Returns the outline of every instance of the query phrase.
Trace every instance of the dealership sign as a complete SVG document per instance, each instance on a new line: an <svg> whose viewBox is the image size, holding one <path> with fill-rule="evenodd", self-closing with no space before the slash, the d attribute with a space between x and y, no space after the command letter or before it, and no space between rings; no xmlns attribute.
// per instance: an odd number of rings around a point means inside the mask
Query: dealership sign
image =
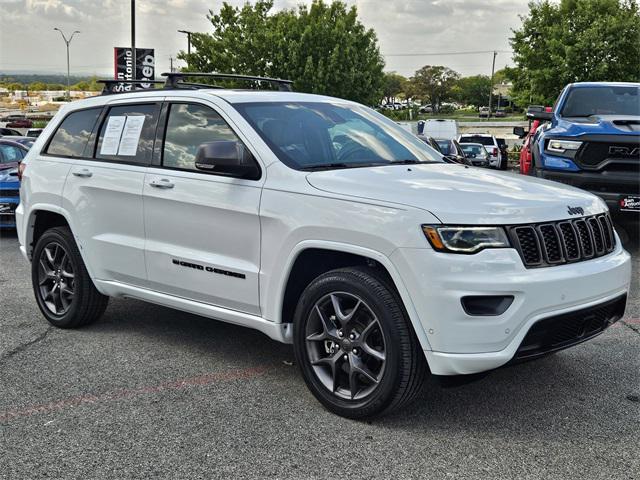
<svg viewBox="0 0 640 480"><path fill-rule="evenodd" d="M117 80L155 80L155 54L153 49L136 48L136 73L134 78L133 73L133 63L132 48L114 47L114 78ZM123 83L117 85L113 90L117 92L128 91L132 90L132 84ZM137 88L151 88L152 83L137 84Z"/></svg>

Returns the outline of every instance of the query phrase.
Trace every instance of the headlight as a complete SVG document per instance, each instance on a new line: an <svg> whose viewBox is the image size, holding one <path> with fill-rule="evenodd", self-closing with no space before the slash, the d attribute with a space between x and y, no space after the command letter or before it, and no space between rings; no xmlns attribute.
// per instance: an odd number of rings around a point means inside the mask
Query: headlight
<svg viewBox="0 0 640 480"><path fill-rule="evenodd" d="M565 153L568 151L574 152L578 150L583 143L580 141L572 141L566 140L550 139L547 147L547 151L560 154Z"/></svg>
<svg viewBox="0 0 640 480"><path fill-rule="evenodd" d="M437 226L423 225L422 228L425 235L435 250L443 252L472 254L486 248L509 248L510 244L504 228L498 227L449 226Z"/></svg>

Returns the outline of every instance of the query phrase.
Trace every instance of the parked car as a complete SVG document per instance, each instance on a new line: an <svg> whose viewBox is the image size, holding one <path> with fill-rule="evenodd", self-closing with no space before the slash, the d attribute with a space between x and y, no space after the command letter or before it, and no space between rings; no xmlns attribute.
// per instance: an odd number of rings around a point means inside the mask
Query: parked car
<svg viewBox="0 0 640 480"><path fill-rule="evenodd" d="M418 135L418 138L435 150L439 153L443 154L438 143L433 137L426 135Z"/></svg>
<svg viewBox="0 0 640 480"><path fill-rule="evenodd" d="M498 145L500 153L500 162L498 168L501 170L507 170L508 166L508 159L509 157L508 146L504 138L496 138Z"/></svg>
<svg viewBox="0 0 640 480"><path fill-rule="evenodd" d="M423 120L419 121L417 126L419 134L431 136L437 139L445 139L449 140L458 138L458 126L456 120L446 119L430 119L428 120Z"/></svg>
<svg viewBox="0 0 640 480"><path fill-rule="evenodd" d="M30 145L26 145L18 141L13 140L3 136L0 140L0 170L3 170L17 167L19 163L24 158L30 147Z"/></svg>
<svg viewBox="0 0 640 480"><path fill-rule="evenodd" d="M461 143L460 146L464 153L466 158L468 159L473 166L484 167L488 168L490 165L490 159L491 157L484 145L477 143Z"/></svg>
<svg viewBox="0 0 640 480"><path fill-rule="evenodd" d="M419 108L419 113L423 113L424 114L429 113L433 113L433 107L430 105L424 105Z"/></svg>
<svg viewBox="0 0 640 480"><path fill-rule="evenodd" d="M489 107L480 107L479 110L479 117L482 118L487 118L490 116L490 112Z"/></svg>
<svg viewBox="0 0 640 480"><path fill-rule="evenodd" d="M596 82L583 82L566 85L550 113L537 108L528 112L528 118L549 123L538 129L533 140L531 174L588 190L601 197L618 220L631 223L636 233L640 222L640 83Z"/></svg>
<svg viewBox="0 0 640 480"><path fill-rule="evenodd" d="M438 144L439 148L443 155L457 163L472 165L472 163L466 156L464 151L456 140L440 139L436 139L436 143Z"/></svg>
<svg viewBox="0 0 640 480"><path fill-rule="evenodd" d="M523 141L523 145L520 151L519 162L519 170L521 174L527 175L531 174L532 164L532 154L531 147L533 143L533 139L540 125L544 123L539 120L529 118L529 128L527 131L522 127L513 127L513 134L524 140ZM532 112L535 110L549 112L553 111L551 107L537 106L530 106L528 110Z"/></svg>
<svg viewBox="0 0 640 480"><path fill-rule="evenodd" d="M0 127L0 138L6 136L22 136L22 134L17 130L4 127Z"/></svg>
<svg viewBox="0 0 640 480"><path fill-rule="evenodd" d="M497 118L502 118L506 117L506 113L505 110L500 108L501 109L496 109L495 113L494 111L494 116Z"/></svg>
<svg viewBox="0 0 640 480"><path fill-rule="evenodd" d="M296 362L310 391L328 410L350 418L364 418L388 412L407 404L420 390L427 371L436 376L468 375L535 358L589 340L623 317L630 281L631 260L612 228L605 203L592 194L554 183L444 162L440 154L389 119L364 106L346 100L288 91L244 91L182 86L183 73L170 74L164 89L99 96L66 104L18 168L23 180L16 215L20 250L29 261L36 302L46 320L56 327L73 328L95 321L104 313L109 297L129 297L253 328L280 342L292 342ZM252 80L276 82L281 90L290 89L286 80ZM588 250L594 237L603 241L594 252ZM564 244L576 255L564 257ZM604 342L591 350L613 347ZM587 234L574 236L574 227ZM66 340L83 342L77 335Z"/></svg>
<svg viewBox="0 0 640 480"><path fill-rule="evenodd" d="M3 164L0 164L0 229L15 228L15 211L19 203L19 187L20 183L18 179L18 171L16 167L10 168L2 168Z"/></svg>
<svg viewBox="0 0 640 480"><path fill-rule="evenodd" d="M33 122L25 116L21 115L10 115L6 117L6 123L5 127L10 128L29 128L33 127Z"/></svg>
<svg viewBox="0 0 640 480"><path fill-rule="evenodd" d="M42 128L32 128L28 129L25 135L28 137L35 138L39 137L43 130Z"/></svg>
<svg viewBox="0 0 640 480"><path fill-rule="evenodd" d="M496 137L490 134L478 133L462 134L458 140L460 144L467 143L479 143L485 146L490 155L490 167L499 168L502 160L498 143Z"/></svg>

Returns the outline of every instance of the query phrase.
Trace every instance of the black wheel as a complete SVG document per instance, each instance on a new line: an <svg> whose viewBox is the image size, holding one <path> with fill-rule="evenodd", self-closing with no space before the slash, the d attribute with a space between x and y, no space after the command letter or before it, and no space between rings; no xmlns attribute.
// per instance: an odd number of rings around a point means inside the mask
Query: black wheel
<svg viewBox="0 0 640 480"><path fill-rule="evenodd" d="M55 227L45 232L39 239L35 247L32 262L32 282L36 299L39 307L46 319L55 326L62 328L72 328L88 324L100 318L107 306L108 298L97 291L89 276L79 252L71 231L65 227Z"/></svg>
<svg viewBox="0 0 640 480"><path fill-rule="evenodd" d="M299 301L294 318L294 352L306 383L318 400L330 411L349 418L365 418L387 413L409 402L421 388L426 371L426 361L397 293L373 269L356 267L331 271L315 279L304 291Z"/></svg>

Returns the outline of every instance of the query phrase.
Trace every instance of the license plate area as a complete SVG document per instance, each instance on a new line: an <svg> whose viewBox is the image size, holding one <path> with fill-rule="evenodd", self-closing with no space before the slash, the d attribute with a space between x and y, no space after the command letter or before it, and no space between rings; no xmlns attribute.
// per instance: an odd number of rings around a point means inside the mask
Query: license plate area
<svg viewBox="0 0 640 480"><path fill-rule="evenodd" d="M640 196L625 195L620 197L619 204L619 211L625 211L640 212Z"/></svg>

